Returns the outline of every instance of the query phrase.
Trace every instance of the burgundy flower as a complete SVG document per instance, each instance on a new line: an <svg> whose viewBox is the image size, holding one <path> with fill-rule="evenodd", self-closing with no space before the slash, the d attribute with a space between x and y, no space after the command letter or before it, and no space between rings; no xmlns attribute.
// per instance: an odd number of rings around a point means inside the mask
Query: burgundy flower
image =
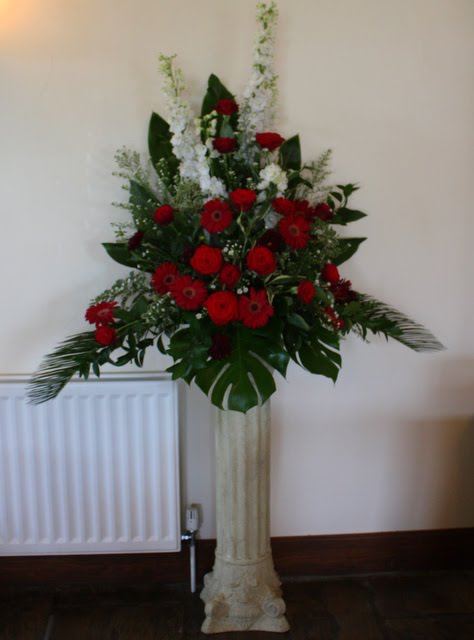
<svg viewBox="0 0 474 640"><path fill-rule="evenodd" d="M357 293L352 290L351 287L352 285L350 280L340 279L335 283L330 285L330 290L334 297L337 302L349 302L353 301L357 299Z"/></svg>
<svg viewBox="0 0 474 640"><path fill-rule="evenodd" d="M257 242L257 246L262 246L267 248L274 252L282 251L285 247L285 242L282 236L277 230L273 229L267 229Z"/></svg>
<svg viewBox="0 0 474 640"><path fill-rule="evenodd" d="M138 248L141 244L144 237L144 232L139 230L128 240L127 244L128 250L132 251Z"/></svg>
<svg viewBox="0 0 474 640"><path fill-rule="evenodd" d="M324 221L330 221L334 217L334 213L330 207L327 203L321 203L311 209L312 218L319 218Z"/></svg>
<svg viewBox="0 0 474 640"><path fill-rule="evenodd" d="M232 344L230 338L220 333L218 333L212 336L212 344L209 350L209 354L212 359L217 360L221 360L225 359L231 355L232 349Z"/></svg>

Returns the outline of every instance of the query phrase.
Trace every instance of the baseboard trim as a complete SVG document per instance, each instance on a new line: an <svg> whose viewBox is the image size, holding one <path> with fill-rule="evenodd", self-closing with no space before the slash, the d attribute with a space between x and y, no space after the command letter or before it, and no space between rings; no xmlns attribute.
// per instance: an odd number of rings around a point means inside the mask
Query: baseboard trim
<svg viewBox="0 0 474 640"><path fill-rule="evenodd" d="M275 566L280 575L351 575L365 573L430 570L474 569L474 528L451 529L289 537L272 538L272 547ZM0 588L36 586L146 584L173 582L186 582L189 578L189 559L188 550L185 546L179 553L167 554L127 554L0 557ZM216 540L199 540L197 558L199 579L212 568Z"/></svg>

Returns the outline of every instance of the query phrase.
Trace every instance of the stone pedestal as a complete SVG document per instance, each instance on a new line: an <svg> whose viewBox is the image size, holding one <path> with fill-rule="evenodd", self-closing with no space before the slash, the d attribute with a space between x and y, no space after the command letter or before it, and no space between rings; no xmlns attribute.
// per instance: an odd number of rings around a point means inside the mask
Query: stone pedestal
<svg viewBox="0 0 474 640"><path fill-rule="evenodd" d="M216 429L216 489L217 541L216 556L213 571L205 576L201 597L205 603L206 618L201 631L209 634L229 631L258 630L273 632L285 632L289 628L285 616L285 604L281 597L280 582L274 569L270 545L269 515L270 473L270 406L268 401L264 406L254 408L245 414L231 411L218 411Z"/></svg>

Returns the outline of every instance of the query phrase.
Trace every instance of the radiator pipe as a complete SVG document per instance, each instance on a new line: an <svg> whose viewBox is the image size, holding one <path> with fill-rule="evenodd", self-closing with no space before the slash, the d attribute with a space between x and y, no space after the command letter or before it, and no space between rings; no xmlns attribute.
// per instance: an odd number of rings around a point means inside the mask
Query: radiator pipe
<svg viewBox="0 0 474 640"><path fill-rule="evenodd" d="M196 593L196 531L188 531L181 535L181 541L189 543L190 553L190 581L191 593Z"/></svg>

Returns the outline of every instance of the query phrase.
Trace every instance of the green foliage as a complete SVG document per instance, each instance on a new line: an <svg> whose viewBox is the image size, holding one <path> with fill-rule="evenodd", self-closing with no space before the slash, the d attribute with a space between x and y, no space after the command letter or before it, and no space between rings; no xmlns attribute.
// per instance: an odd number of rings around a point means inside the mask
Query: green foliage
<svg viewBox="0 0 474 640"><path fill-rule="evenodd" d="M130 251L125 243L102 243L102 245L105 249L109 256L116 262L122 265L134 268L137 268L139 263L136 256Z"/></svg>
<svg viewBox="0 0 474 640"><path fill-rule="evenodd" d="M392 307L368 295L359 294L359 304L349 310L353 323L361 335L365 338L368 330L375 334L382 333L387 339L391 338L403 344L416 352L433 352L446 349L433 334L424 327Z"/></svg>
<svg viewBox="0 0 474 640"><path fill-rule="evenodd" d="M332 261L334 264L339 265L350 259L354 255L358 249L361 243L367 239L365 238L338 238L338 248L334 257L333 255Z"/></svg>
<svg viewBox="0 0 474 640"><path fill-rule="evenodd" d="M327 330L318 322L313 322L311 326L304 322L292 320L284 329L284 340L286 349L295 362L310 372L328 377L335 382L338 376L341 365L341 358L339 352L339 339L337 335Z"/></svg>
<svg viewBox="0 0 474 640"><path fill-rule="evenodd" d="M298 171L301 169L301 151L299 135L289 138L281 145L280 150L281 165L284 169Z"/></svg>
<svg viewBox="0 0 474 640"><path fill-rule="evenodd" d="M80 373L83 377L88 378L91 364L98 376L99 366L108 360L108 349L101 348L96 341L92 330L71 336L65 340L50 354L45 357L38 370L32 377L29 382L27 393L29 401L35 405L55 398L70 380L75 373Z"/></svg>
<svg viewBox="0 0 474 640"><path fill-rule="evenodd" d="M208 88L202 103L201 116L204 116L210 113L214 108L217 102L222 99L233 99L234 95L226 88L215 74L210 74L208 81Z"/></svg>
<svg viewBox="0 0 474 640"><path fill-rule="evenodd" d="M161 161L165 161L166 165L171 176L175 175L179 165L178 160L174 157L171 142L171 134L168 123L156 113L152 113L150 120L148 134L148 143L149 153L154 166L157 168Z"/></svg>

